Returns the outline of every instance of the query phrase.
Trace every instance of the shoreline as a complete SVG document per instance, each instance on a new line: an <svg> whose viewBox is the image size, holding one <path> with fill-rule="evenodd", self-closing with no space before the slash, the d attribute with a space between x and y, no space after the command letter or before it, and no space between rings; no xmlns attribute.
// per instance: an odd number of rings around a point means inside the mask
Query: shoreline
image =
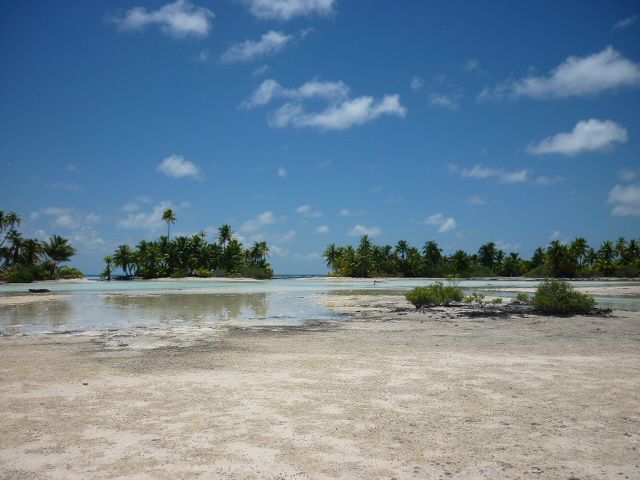
<svg viewBox="0 0 640 480"><path fill-rule="evenodd" d="M635 478L640 472L636 455L640 442L638 431L640 313L618 312L606 317L545 317L526 315L503 318L461 318L444 309L414 310L401 296L321 295L317 299L344 316L342 321L307 323L304 327L176 329L57 334L0 337L0 437L0 476L76 478L150 477L327 478L437 478L441 477L506 478Z"/></svg>

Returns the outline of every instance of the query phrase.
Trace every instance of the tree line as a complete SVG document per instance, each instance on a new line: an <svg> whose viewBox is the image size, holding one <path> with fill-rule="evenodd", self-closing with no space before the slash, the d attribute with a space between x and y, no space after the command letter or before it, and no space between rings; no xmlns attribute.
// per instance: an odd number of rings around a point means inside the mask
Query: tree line
<svg viewBox="0 0 640 480"><path fill-rule="evenodd" d="M222 277L237 276L265 279L273 277L273 270L267 260L269 249L267 242L256 242L247 250L236 237L230 226L225 224L219 227L216 241L210 243L206 239L206 231L190 236L181 236L171 239L171 226L177 219L172 209L166 209L161 217L167 224L167 236L162 235L158 241L142 240L133 248L128 245L120 245L112 255L105 257L105 268L101 276L109 281L115 268L120 268L127 277L157 278L166 277L176 278L193 276L204 277L218 276Z"/></svg>
<svg viewBox="0 0 640 480"><path fill-rule="evenodd" d="M61 266L61 263L67 262L76 254L76 249L70 244L68 239L60 236L54 235L46 241L42 241L35 238L25 238L18 229L22 220L21 216L15 212L5 212L0 209L0 280L12 282L30 282L35 280L65 278L81 278L83 273L72 267Z"/></svg>
<svg viewBox="0 0 640 480"><path fill-rule="evenodd" d="M323 256L332 275L354 277L398 276L407 277L443 277L452 275L464 277L480 277L495 276L516 277L520 276L537 277L562 277L566 278L606 276L640 277L640 246L638 240L621 237L614 242L605 240L597 249L589 245L586 239L578 237L568 244L555 240L550 242L547 248L537 248L530 259L521 258L518 252L506 253L493 242L484 243L475 254L459 250L450 255L445 255L436 241L427 241L420 250L402 239L394 246L373 244L368 236L363 235L357 247L331 244L326 247Z"/></svg>

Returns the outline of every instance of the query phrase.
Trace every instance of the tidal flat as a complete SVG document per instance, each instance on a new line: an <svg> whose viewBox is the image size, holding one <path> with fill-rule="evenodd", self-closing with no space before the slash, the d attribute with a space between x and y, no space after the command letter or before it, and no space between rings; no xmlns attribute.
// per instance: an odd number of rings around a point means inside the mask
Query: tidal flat
<svg viewBox="0 0 640 480"><path fill-rule="evenodd" d="M400 294L372 291L317 292L306 299L331 312L333 317L294 324L219 322L208 324L168 323L150 327L7 335L0 337L0 477L7 478L471 478L637 478L640 474L640 313L618 310L603 316L550 317L530 314L499 317L466 318L445 307L415 311Z"/></svg>

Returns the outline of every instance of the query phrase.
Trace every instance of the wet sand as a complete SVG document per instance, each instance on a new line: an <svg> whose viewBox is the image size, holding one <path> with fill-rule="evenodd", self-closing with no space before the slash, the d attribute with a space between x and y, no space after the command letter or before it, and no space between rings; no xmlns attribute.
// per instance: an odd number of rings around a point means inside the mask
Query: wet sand
<svg viewBox="0 0 640 480"><path fill-rule="evenodd" d="M43 335L0 337L0 478L547 478L552 479L639 478L640 472L640 314L617 312L608 317L571 317L457 318L451 309L423 313L410 309L401 296L320 296L332 309L351 314L342 322L315 323L299 328L244 330L229 328L164 331L111 332L77 335Z"/></svg>

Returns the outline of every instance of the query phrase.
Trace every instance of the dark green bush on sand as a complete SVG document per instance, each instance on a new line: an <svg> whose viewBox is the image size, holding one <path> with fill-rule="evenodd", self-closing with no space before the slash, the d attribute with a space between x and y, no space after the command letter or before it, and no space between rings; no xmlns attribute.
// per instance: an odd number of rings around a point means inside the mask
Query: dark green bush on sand
<svg viewBox="0 0 640 480"><path fill-rule="evenodd" d="M435 282L434 284L422 287L416 287L405 295L406 299L417 308L428 306L448 305L453 302L461 302L464 297L462 289L455 286L446 286L441 282Z"/></svg>
<svg viewBox="0 0 640 480"><path fill-rule="evenodd" d="M537 312L548 314L558 314L563 315L588 313L594 309L595 305L595 300L591 296L575 291L571 285L566 281L560 280L547 279L539 285L537 291L531 300L531 304Z"/></svg>
<svg viewBox="0 0 640 480"><path fill-rule="evenodd" d="M72 267L63 266L58 269L58 277L62 279L70 279L85 278L82 272L76 268Z"/></svg>

